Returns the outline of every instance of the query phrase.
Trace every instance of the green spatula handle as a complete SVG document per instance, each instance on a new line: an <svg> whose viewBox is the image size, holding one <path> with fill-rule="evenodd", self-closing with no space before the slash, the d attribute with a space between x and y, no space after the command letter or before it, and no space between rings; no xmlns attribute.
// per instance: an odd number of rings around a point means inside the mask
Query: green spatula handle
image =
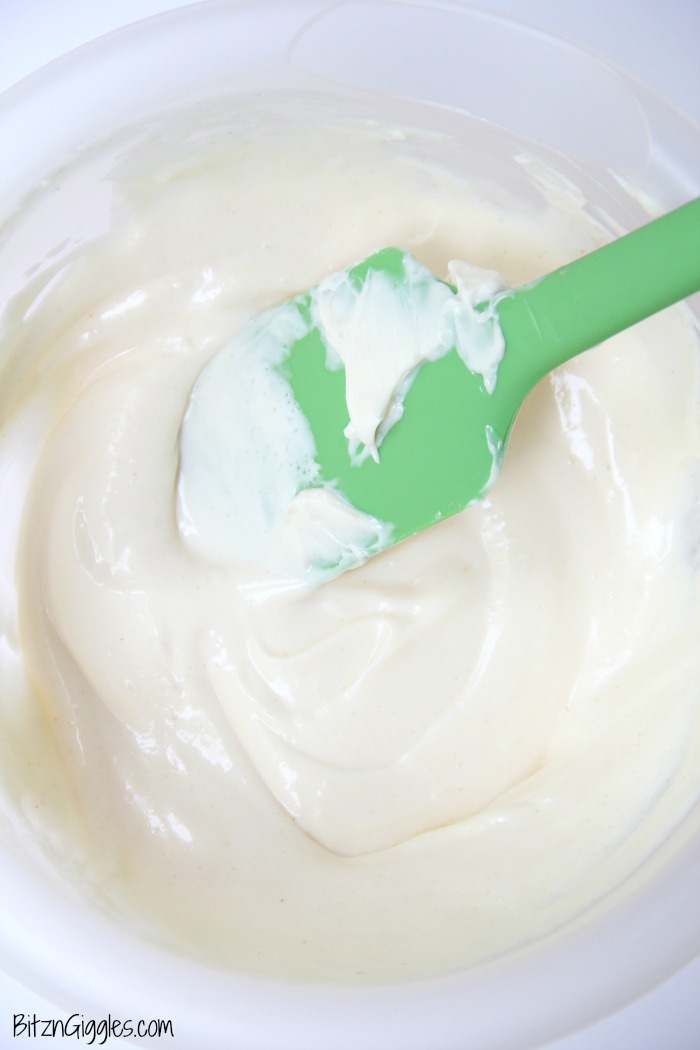
<svg viewBox="0 0 700 1050"><path fill-rule="evenodd" d="M658 311L700 290L700 197L673 211L518 290L498 303L498 316L507 344L523 348L522 352L504 360L502 370L508 374L508 382L520 387L523 396L549 371L573 357Z"/></svg>

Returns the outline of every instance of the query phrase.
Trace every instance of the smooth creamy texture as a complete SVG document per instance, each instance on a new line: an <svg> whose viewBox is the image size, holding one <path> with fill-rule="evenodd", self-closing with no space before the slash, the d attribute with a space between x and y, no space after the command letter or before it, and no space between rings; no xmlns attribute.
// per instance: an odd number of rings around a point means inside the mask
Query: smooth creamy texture
<svg viewBox="0 0 700 1050"><path fill-rule="evenodd" d="M235 566L182 537L177 515L178 438L190 391L203 368L253 316L384 244L402 244L438 274L456 257L502 272L513 285L534 278L607 236L593 214L534 183L523 201L471 176L468 150L452 175L439 139L306 116L297 123L266 116L232 114L233 134L178 132L116 164L110 232L37 274L4 315L2 381L2 651L5 790L11 804L73 881L141 930L219 965L297 977L365 979L432 973L493 956L562 925L634 871L688 811L700 793L698 529L700 497L697 344L684 309L661 316L560 370L536 389L517 420L501 478L488 500L320 587L304 587L246 560Z"/></svg>
<svg viewBox="0 0 700 1050"><path fill-rule="evenodd" d="M371 271L358 290L351 285L347 269L327 277L313 293L312 315L323 337L329 358L336 358L345 370L349 422L345 430L352 453L359 463L370 454L378 461L381 439L403 414L403 398L416 372L426 362L436 359L455 346L469 368L484 377L486 388L492 393L505 345L496 317L490 310L479 315L475 308L506 286L499 274L450 260L447 268L450 279L458 286L456 295L408 254L404 258L405 277L396 283L384 271Z"/></svg>

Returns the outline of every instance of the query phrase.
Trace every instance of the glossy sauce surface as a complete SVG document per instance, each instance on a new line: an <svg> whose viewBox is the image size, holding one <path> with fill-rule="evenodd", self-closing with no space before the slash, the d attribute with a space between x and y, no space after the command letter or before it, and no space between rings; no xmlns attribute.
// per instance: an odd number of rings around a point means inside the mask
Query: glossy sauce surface
<svg viewBox="0 0 700 1050"><path fill-rule="evenodd" d="M323 585L300 585L252 560L187 541L178 510L179 435L191 390L203 368L251 317L384 244L401 244L438 275L457 257L500 272L514 285L535 277L611 236L600 219L564 181L534 177L526 200L495 189L440 155L439 137L331 117L284 121L254 106L164 152L155 144L122 153L110 170L109 229L40 271L5 311L2 386L3 504L12 508L3 536L3 674L7 795L72 880L145 932L222 966L294 977L369 979L438 972L499 954L565 923L626 877L663 842L700 793L698 522L700 484L697 340L684 308L659 316L559 371L533 391L516 424L501 479L485 502ZM231 413L242 411L241 390L230 390Z"/></svg>

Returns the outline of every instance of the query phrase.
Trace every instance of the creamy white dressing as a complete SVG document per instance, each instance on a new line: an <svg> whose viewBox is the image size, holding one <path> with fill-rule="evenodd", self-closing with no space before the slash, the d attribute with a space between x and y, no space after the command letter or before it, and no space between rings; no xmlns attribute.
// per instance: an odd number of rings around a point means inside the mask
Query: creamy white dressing
<svg viewBox="0 0 700 1050"><path fill-rule="evenodd" d="M473 277L447 265L460 257L518 284L553 268L607 237L576 195L551 194L537 182L521 198L472 175L468 149L452 167L441 137L343 121L306 103L294 119L279 120L259 101L188 137L186 121L114 166L111 230L36 276L4 312L2 380L2 565L3 777L6 800L73 883L138 930L220 966L290 977L363 980L440 972L500 954L561 926L630 875L665 839L700 795L700 680L698 344L686 310L669 311L561 369L533 392L516 423L501 479L486 501L320 586L264 563L271 546L288 544L286 563L344 535L364 549L382 540L372 522L334 521L339 509L328 490L310 488L292 501L295 528L285 522L290 495L313 477L313 449L284 388L259 396L258 371L273 359L239 336L253 318L384 244L404 245L428 269L468 289ZM407 360L394 361L364 402L359 368L348 439L379 450L383 413L398 405L410 370L435 351L433 335L418 334ZM321 309L353 344L384 322L384 290L344 312L331 291ZM261 519L222 518L220 502L199 518L212 484L256 501L262 473L269 501ZM496 384L500 350L490 335L467 363ZM223 454L218 435L230 428L261 439L238 457ZM194 459L180 461L183 418L201 411ZM278 348L296 335L292 321L273 341Z"/></svg>
<svg viewBox="0 0 700 1050"><path fill-rule="evenodd" d="M403 414L404 395L420 366L456 347L468 369L483 376L487 391L493 392L505 345L498 321L492 309L476 310L492 301L496 293L508 287L502 276L470 264L450 261L447 272L456 285L456 294L410 255L403 254L404 277L397 281L383 270L371 270L359 287L350 281L348 269L329 276L312 293L312 313L326 345L331 368L336 358L345 370L349 422L345 430L351 454L359 463L369 454L379 462L379 447L384 436Z"/></svg>

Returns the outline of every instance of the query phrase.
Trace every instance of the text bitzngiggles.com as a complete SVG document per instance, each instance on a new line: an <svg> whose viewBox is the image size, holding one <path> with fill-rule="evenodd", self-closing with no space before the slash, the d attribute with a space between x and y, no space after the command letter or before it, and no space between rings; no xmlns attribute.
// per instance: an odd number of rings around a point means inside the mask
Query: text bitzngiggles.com
<svg viewBox="0 0 700 1050"><path fill-rule="evenodd" d="M104 1045L108 1039L174 1037L172 1020L121 1020L110 1016L99 1020L87 1019L81 1014L73 1014L65 1019L43 1019L34 1014L15 1013L13 1017L13 1039L36 1039L41 1038L70 1039L90 1045Z"/></svg>

